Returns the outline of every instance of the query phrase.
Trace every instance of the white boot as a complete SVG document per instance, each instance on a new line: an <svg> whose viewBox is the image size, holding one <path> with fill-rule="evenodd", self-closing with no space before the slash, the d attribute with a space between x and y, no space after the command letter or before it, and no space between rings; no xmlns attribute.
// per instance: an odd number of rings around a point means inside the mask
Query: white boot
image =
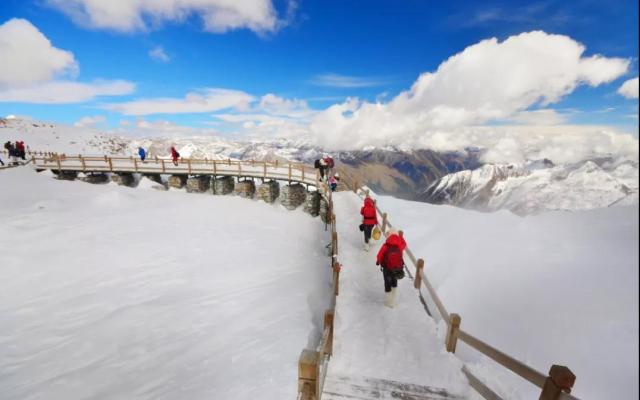
<svg viewBox="0 0 640 400"><path fill-rule="evenodd" d="M394 304L393 303L393 296L392 292L385 292L385 295L384 304L386 307L393 308Z"/></svg>
<svg viewBox="0 0 640 400"><path fill-rule="evenodd" d="M370 247L369 243L367 243L365 242L363 246L363 250L367 252L369 251Z"/></svg>
<svg viewBox="0 0 640 400"><path fill-rule="evenodd" d="M392 287L391 294L391 302L392 306L390 307L395 307L397 304L397 287Z"/></svg>

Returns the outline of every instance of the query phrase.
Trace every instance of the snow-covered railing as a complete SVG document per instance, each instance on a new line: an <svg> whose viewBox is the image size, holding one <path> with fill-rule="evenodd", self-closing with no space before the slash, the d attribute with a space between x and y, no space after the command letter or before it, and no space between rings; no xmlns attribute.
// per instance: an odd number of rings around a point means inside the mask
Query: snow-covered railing
<svg viewBox="0 0 640 400"><path fill-rule="evenodd" d="M425 273L423 259L417 259L408 246L404 251L415 268L414 288L418 290L420 299L425 303L420 289L423 284L441 317L447 324L447 333L445 341L445 347L448 352L455 353L457 341L458 339L524 379L542 389L539 400L578 400L570 394L576 379L575 375L566 366L552 365L547 375L540 372L477 338L460 328L461 318L459 314L449 314L444 305ZM465 365L462 370L467 377L471 386L487 400L503 400L480 379L473 374ZM350 188L357 194L363 197L369 194L368 189L361 187L356 180L348 176L345 172L341 171L342 176L351 182ZM377 212L382 216L381 230L386 238L393 226L389 220L388 215L380 209L376 203ZM401 229L398 233L403 236Z"/></svg>
<svg viewBox="0 0 640 400"><path fill-rule="evenodd" d="M154 157L148 158L143 162L137 157L110 157L106 155L102 157L72 156L61 154L52 154L50 155L32 155L31 158L35 168L59 171L70 171L94 173L108 172L117 173L127 173L209 175L228 175L255 178L284 180L291 182L298 182L308 185L317 186L319 177L316 169L300 163L283 163L278 161L270 162L264 161L220 159L201 159L181 158L174 164L171 159Z"/></svg>
<svg viewBox="0 0 640 400"><path fill-rule="evenodd" d="M338 261L338 239L336 227L336 218L334 212L332 193L324 182L319 182L317 188L328 207L326 218L327 222L331 227L331 264L333 275L333 290L330 309L325 311L323 333L317 346L313 349L304 349L300 356L298 366L298 400L319 400L321 397L329 362L333 349L334 321L336 298L339 293L339 275L341 266Z"/></svg>

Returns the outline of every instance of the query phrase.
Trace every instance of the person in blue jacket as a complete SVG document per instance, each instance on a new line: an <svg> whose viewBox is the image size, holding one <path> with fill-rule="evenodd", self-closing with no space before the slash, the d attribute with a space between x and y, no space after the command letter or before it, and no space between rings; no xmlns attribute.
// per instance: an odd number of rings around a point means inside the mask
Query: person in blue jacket
<svg viewBox="0 0 640 400"><path fill-rule="evenodd" d="M138 153L140 157L142 162L144 162L146 157L146 153L144 149L145 148L139 147L138 149Z"/></svg>

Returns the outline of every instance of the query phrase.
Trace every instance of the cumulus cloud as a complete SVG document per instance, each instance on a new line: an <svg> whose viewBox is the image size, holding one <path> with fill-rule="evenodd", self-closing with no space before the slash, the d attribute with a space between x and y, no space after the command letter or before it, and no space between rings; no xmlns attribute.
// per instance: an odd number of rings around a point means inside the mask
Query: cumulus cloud
<svg viewBox="0 0 640 400"><path fill-rule="evenodd" d="M100 96L118 96L131 94L135 89L135 84L127 81L119 80L104 80L87 83L68 81L55 81L28 87L18 88L9 88L4 90L0 90L0 102L13 102L47 104L61 104L80 103L88 101Z"/></svg>
<svg viewBox="0 0 640 400"><path fill-rule="evenodd" d="M310 130L317 143L327 148L352 149L374 146L383 147L391 145L415 146L446 150L461 150L468 146L495 145L495 140L482 136L489 131L475 130L463 135L465 128L526 116L530 121L535 112L527 112L531 107L556 103L580 85L595 86L612 81L628 71L629 60L599 56L583 56L585 49L583 45L566 36L535 31L510 37L501 42L494 38L482 41L465 49L442 63L435 72L424 72L411 87L386 103L371 103L353 99L332 106L315 116L311 121ZM550 110L537 113L547 120L552 117L561 122ZM504 134L503 129L496 129L497 134Z"/></svg>
<svg viewBox="0 0 640 400"><path fill-rule="evenodd" d="M158 114L205 113L234 108L242 110L247 108L250 102L254 100L254 97L244 92L240 91L215 88L210 88L188 93L184 98L157 98L136 100L128 102L107 104L102 107L125 115L140 116Z"/></svg>
<svg viewBox="0 0 640 400"><path fill-rule="evenodd" d="M87 116L83 117L79 120L74 123L74 126L83 128L88 127L95 127L96 125L104 123L107 119L103 116L101 115L98 115L94 116Z"/></svg>
<svg viewBox="0 0 640 400"><path fill-rule="evenodd" d="M518 112L509 118L510 121L520 124L531 125L558 125L567 122L567 116L552 109L538 109L540 110L522 111Z"/></svg>
<svg viewBox="0 0 640 400"><path fill-rule="evenodd" d="M382 86L387 83L383 79L368 77L362 77L333 74L322 74L311 79L310 83L320 86L344 88L358 88Z"/></svg>
<svg viewBox="0 0 640 400"><path fill-rule="evenodd" d="M34 26L29 21L22 19L11 19L0 26L0 75L0 88L20 87L49 81L57 76L64 75L74 76L78 70L78 66L74 56L71 52L54 47L48 39Z"/></svg>
<svg viewBox="0 0 640 400"><path fill-rule="evenodd" d="M150 50L148 54L151 58L157 61L165 63L169 62L171 60L169 56L166 53L163 47L161 46L157 46Z"/></svg>
<svg viewBox="0 0 640 400"><path fill-rule="evenodd" d="M273 5L271 0L240 0L236 1L224 0L113 0L106 1L99 0L47 0L50 5L67 15L78 25L98 29L106 29L123 32L145 31L157 27L165 22L182 22L196 14L202 21L204 29L209 32L222 33L230 30L246 28L258 33L275 32L282 24ZM288 9L295 9L290 5Z"/></svg>
<svg viewBox="0 0 640 400"><path fill-rule="evenodd" d="M639 99L639 79L637 76L636 78L630 79L624 82L618 90L618 93L626 98L631 99Z"/></svg>

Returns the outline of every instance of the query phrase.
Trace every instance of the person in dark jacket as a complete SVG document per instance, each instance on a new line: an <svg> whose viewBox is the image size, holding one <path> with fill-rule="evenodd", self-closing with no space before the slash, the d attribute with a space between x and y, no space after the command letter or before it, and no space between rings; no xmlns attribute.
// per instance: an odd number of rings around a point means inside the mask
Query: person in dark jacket
<svg viewBox="0 0 640 400"><path fill-rule="evenodd" d="M393 309L396 303L396 298L397 280L396 273L403 270L404 266L403 253L406 247L406 243L402 235L391 229L385 242L378 252L376 260L376 265L380 266L383 274L385 293L384 305Z"/></svg>
<svg viewBox="0 0 640 400"><path fill-rule="evenodd" d="M369 251L370 247L370 243L371 235L373 228L378 224L376 207L375 206L374 200L367 196L364 200L364 204L360 211L363 218L362 222L363 226L364 238L364 250Z"/></svg>
<svg viewBox="0 0 640 400"><path fill-rule="evenodd" d="M146 157L146 153L144 148L140 147L138 149L138 153L142 162L144 162Z"/></svg>

